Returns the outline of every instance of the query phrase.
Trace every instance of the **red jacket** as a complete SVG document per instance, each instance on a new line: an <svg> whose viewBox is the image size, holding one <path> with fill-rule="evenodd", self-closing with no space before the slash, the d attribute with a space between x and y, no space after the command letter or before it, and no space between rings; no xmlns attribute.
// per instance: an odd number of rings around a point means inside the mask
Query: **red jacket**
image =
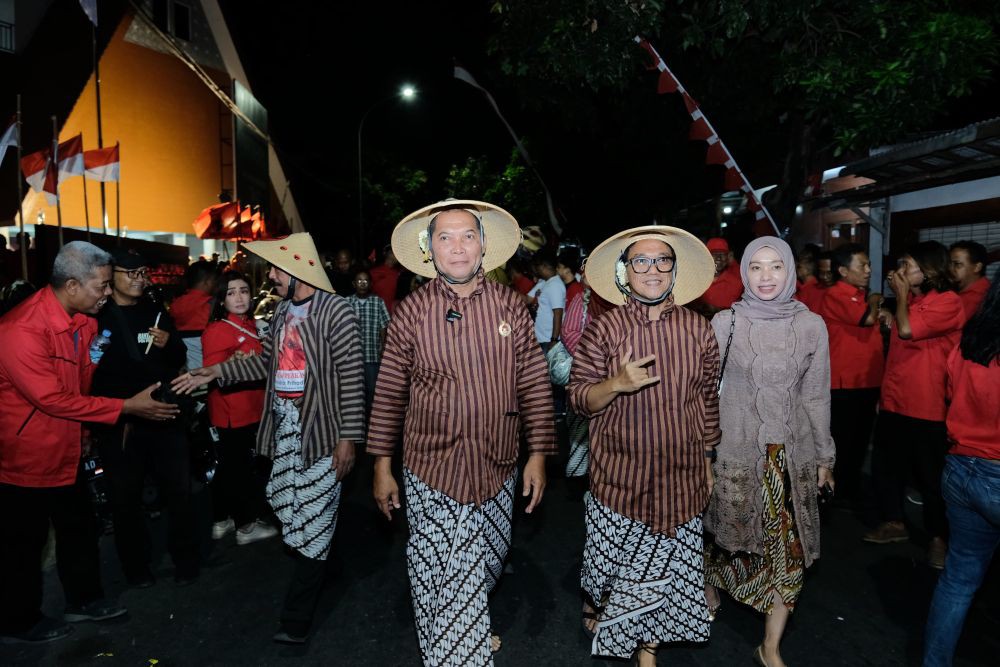
<svg viewBox="0 0 1000 667"><path fill-rule="evenodd" d="M901 339L895 326L892 330L883 379L880 405L880 409L915 418L932 421L944 421L946 414L946 370L948 356L959 342L965 319L961 302L957 294L951 291L941 292L933 290L917 298L908 293L910 326L912 334L910 339Z"/></svg>
<svg viewBox="0 0 1000 667"><path fill-rule="evenodd" d="M990 281L983 276L958 294L965 312L966 320L970 319L978 310L990 287Z"/></svg>
<svg viewBox="0 0 1000 667"><path fill-rule="evenodd" d="M1000 459L1000 380L1000 363L996 358L986 367L963 358L960 347L956 346L947 360L949 406L946 419L948 437L951 444L951 455L972 456L996 461Z"/></svg>
<svg viewBox="0 0 1000 667"><path fill-rule="evenodd" d="M173 300L170 306L170 314L178 331L184 332L193 331L202 332L209 323L213 299L212 295L197 289L190 289Z"/></svg>
<svg viewBox="0 0 1000 667"><path fill-rule="evenodd" d="M82 421L112 424L117 421L124 403L122 399L87 397L94 368L89 359L89 346L97 331L96 320L83 314L68 315L50 287L44 287L0 319L0 396L0 482L25 487L51 487L71 485L75 481L81 453Z"/></svg>
<svg viewBox="0 0 1000 667"><path fill-rule="evenodd" d="M224 428L237 428L261 422L264 399L264 389L263 382L258 382L257 386L248 388L246 383L231 387L214 387L209 391L207 403L210 421L214 426ZM224 321L214 321L208 325L201 337L203 349L204 365L208 366L227 361L236 351L261 355L262 346L259 340L251 335L256 333L254 319L230 314L227 319L247 331L241 330Z"/></svg>

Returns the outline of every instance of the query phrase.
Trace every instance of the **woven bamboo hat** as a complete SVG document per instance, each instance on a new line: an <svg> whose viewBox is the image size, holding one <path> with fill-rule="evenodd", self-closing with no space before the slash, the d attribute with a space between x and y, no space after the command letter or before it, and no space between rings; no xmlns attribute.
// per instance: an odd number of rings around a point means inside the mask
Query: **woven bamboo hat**
<svg viewBox="0 0 1000 667"><path fill-rule="evenodd" d="M464 209L475 215L481 222L485 243L482 270L488 272L504 264L517 250L521 242L521 230L515 218L502 208L485 202L462 199L447 199L425 207L410 214L398 223L392 234L391 243L394 255L401 264L413 273L430 278L436 277L437 273L430 254L430 239L427 233L430 221L440 212L451 209Z"/></svg>
<svg viewBox="0 0 1000 667"><path fill-rule="evenodd" d="M672 293L676 304L681 305L692 301L702 295L712 283L715 273L714 261L707 248L697 237L681 229L669 226L649 225L623 231L602 242L589 256L586 269L588 283L602 298L616 305L624 304L627 300L627 292L618 286L618 264L628 247L641 240L652 239L666 243L673 249L676 259L674 271L675 281Z"/></svg>
<svg viewBox="0 0 1000 667"><path fill-rule="evenodd" d="M323 265L310 233L295 233L280 239L248 242L242 247L301 281L326 292L335 293Z"/></svg>

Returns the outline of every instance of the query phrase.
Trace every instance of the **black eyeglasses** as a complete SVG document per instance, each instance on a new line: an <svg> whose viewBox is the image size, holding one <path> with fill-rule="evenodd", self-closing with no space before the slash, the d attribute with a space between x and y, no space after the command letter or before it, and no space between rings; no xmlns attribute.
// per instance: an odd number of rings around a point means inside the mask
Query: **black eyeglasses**
<svg viewBox="0 0 1000 667"><path fill-rule="evenodd" d="M649 272L651 268L655 265L658 272L663 273L669 272L673 270L676 259L672 256L662 256L654 258L639 256L631 259L627 260L636 274L644 274Z"/></svg>
<svg viewBox="0 0 1000 667"><path fill-rule="evenodd" d="M149 279L149 273L148 269L137 269L133 270L115 269L114 271L118 273L125 273L129 279L134 280L141 278L144 279Z"/></svg>

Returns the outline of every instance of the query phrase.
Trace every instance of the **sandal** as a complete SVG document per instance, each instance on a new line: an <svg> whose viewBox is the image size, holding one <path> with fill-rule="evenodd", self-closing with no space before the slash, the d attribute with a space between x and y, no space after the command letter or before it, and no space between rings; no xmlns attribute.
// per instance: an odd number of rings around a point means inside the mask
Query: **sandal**
<svg viewBox="0 0 1000 667"><path fill-rule="evenodd" d="M715 593L718 600L715 605L708 604L708 594L705 595L706 601L706 605L708 612L708 620L710 623L715 621L721 606L722 600L718 588L711 586L715 589ZM706 585L706 591L709 585Z"/></svg>

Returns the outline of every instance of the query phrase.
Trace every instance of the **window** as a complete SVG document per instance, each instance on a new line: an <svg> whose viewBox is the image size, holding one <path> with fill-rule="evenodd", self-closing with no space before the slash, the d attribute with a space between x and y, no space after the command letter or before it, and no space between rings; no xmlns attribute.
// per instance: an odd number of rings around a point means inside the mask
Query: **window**
<svg viewBox="0 0 1000 667"><path fill-rule="evenodd" d="M191 41L191 8L189 4L168 0L152 0L152 17L154 25L162 31L182 40Z"/></svg>
<svg viewBox="0 0 1000 667"><path fill-rule="evenodd" d="M154 25L161 30L165 32L169 32L168 21L168 4L167 0L153 0L153 10L152 12Z"/></svg>

